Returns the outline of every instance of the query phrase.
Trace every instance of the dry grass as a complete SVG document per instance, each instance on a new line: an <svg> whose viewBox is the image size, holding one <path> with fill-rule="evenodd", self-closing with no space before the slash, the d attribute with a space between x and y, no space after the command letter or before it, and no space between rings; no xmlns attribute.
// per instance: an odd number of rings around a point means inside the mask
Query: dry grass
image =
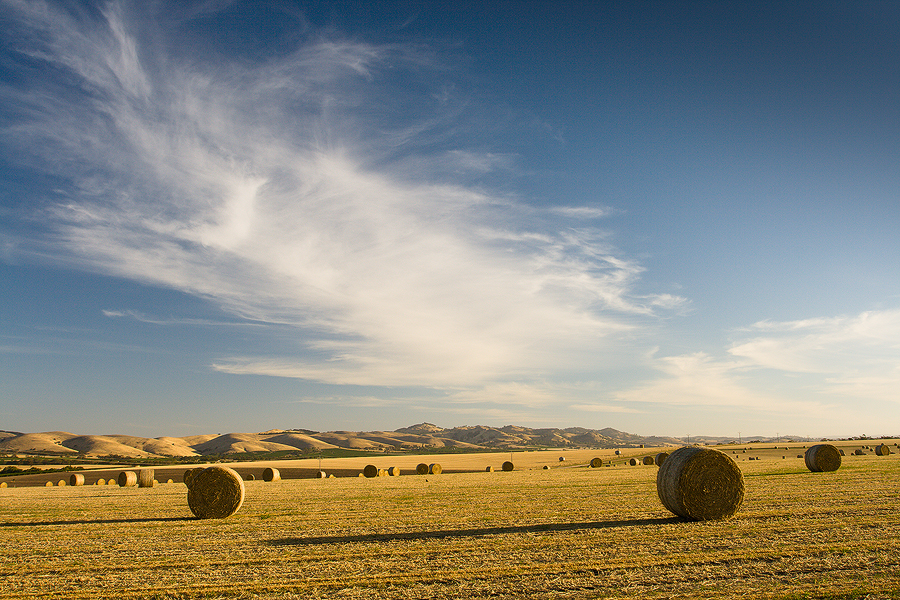
<svg viewBox="0 0 900 600"><path fill-rule="evenodd" d="M439 477L404 477L284 480L276 486L258 481L246 482L246 499L241 510L226 520L194 520L182 484L144 489L111 487L11 488L0 490L0 568L3 598L444 598L800 598L861 599L900 598L900 513L897 509L899 455L855 457L835 473L810 473L801 459L779 458L740 462L746 484L745 502L735 517L727 521L688 522L673 517L656 496L656 470L613 467L591 469L584 465L490 473L444 474Z"/></svg>

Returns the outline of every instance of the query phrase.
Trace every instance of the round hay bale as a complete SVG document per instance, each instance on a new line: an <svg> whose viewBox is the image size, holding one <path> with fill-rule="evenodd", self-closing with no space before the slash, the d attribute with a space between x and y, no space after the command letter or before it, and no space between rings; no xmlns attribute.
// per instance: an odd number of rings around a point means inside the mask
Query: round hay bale
<svg viewBox="0 0 900 600"><path fill-rule="evenodd" d="M545 465L541 468L544 470L549 470L549 466L547 465Z"/></svg>
<svg viewBox="0 0 900 600"><path fill-rule="evenodd" d="M168 480L167 478L166 484L173 484L174 482L175 481L171 478L169 478Z"/></svg>
<svg viewBox="0 0 900 600"><path fill-rule="evenodd" d="M0 482L0 488L7 488L8 486L7 482L3 481L5 482Z"/></svg>
<svg viewBox="0 0 900 600"><path fill-rule="evenodd" d="M803 455L799 454L798 453L797 458L803 458Z"/></svg>
<svg viewBox="0 0 900 600"><path fill-rule="evenodd" d="M85 483L85 479L83 474L74 474L74 473L70 475L69 481L69 485L74 486L83 486Z"/></svg>
<svg viewBox="0 0 900 600"><path fill-rule="evenodd" d="M400 475L400 471L399 467L393 466L395 467L389 467L386 471L387 475L390 476L398 476Z"/></svg>
<svg viewBox="0 0 900 600"><path fill-rule="evenodd" d="M618 456L622 453L621 452L620 450L615 450L615 455Z"/></svg>
<svg viewBox="0 0 900 600"><path fill-rule="evenodd" d="M841 456L837 448L830 444L818 444L810 447L806 452L804 457L807 468L813 472L828 472L838 470L841 465Z"/></svg>
<svg viewBox="0 0 900 600"><path fill-rule="evenodd" d="M368 478L373 478L379 476L379 470L376 466L372 465L366 465L363 471L363 475Z"/></svg>
<svg viewBox="0 0 900 600"><path fill-rule="evenodd" d="M106 480L102 478L99 478L95 483L95 485L101 486L106 485Z"/></svg>
<svg viewBox="0 0 900 600"><path fill-rule="evenodd" d="M639 463L639 462L636 458L633 458L629 459L629 465L633 466L637 466Z"/></svg>
<svg viewBox="0 0 900 600"><path fill-rule="evenodd" d="M62 487L66 486L67 484L67 483L64 479L60 479L57 483L57 486Z"/></svg>
<svg viewBox="0 0 900 600"><path fill-rule="evenodd" d="M881 444L875 448L875 454L879 456L886 456L891 454L890 447L885 444Z"/></svg>
<svg viewBox="0 0 900 600"><path fill-rule="evenodd" d="M123 471L118 474L117 481L119 487L132 487L137 485L138 481L137 473L133 471Z"/></svg>
<svg viewBox="0 0 900 600"><path fill-rule="evenodd" d="M492 466L487 466L485 470L487 472L494 472L494 467Z"/></svg>
<svg viewBox="0 0 900 600"><path fill-rule="evenodd" d="M650 456L646 456L644 457L643 457L642 461L644 465L654 465L654 458Z"/></svg>
<svg viewBox="0 0 900 600"><path fill-rule="evenodd" d="M424 463L419 463L416 467L416 473L420 475L424 475L428 474L429 470L429 465Z"/></svg>
<svg viewBox="0 0 900 600"><path fill-rule="evenodd" d="M565 457L564 456L560 456L559 459L560 462L564 462L565 461Z"/></svg>
<svg viewBox="0 0 900 600"><path fill-rule="evenodd" d="M431 463L428 468L429 470L429 474L435 475L443 473L442 472L442 467L440 464L436 463Z"/></svg>
<svg viewBox="0 0 900 600"><path fill-rule="evenodd" d="M513 471L514 469L514 464L510 461L505 461L502 465L501 469L505 472Z"/></svg>
<svg viewBox="0 0 900 600"><path fill-rule="evenodd" d="M324 479L327 478L327 473L324 471L317 471L316 476L316 478Z"/></svg>
<svg viewBox="0 0 900 600"><path fill-rule="evenodd" d="M227 467L213 466L203 469L194 475L188 491L188 505L195 516L201 519L216 518L225 518L234 514L242 505L245 493L243 481L237 472Z"/></svg>
<svg viewBox="0 0 900 600"><path fill-rule="evenodd" d="M668 457L669 453L665 452L661 452L656 455L655 459L655 463L657 466L661 466Z"/></svg>
<svg viewBox="0 0 900 600"><path fill-rule="evenodd" d="M149 487L153 487L154 484L155 474L153 469L142 469L137 472L137 479L138 487L145 488Z"/></svg>
<svg viewBox="0 0 900 600"><path fill-rule="evenodd" d="M597 457L593 458L592 458L589 464L591 468L597 468L601 467L603 463L601 458Z"/></svg>
<svg viewBox="0 0 900 600"><path fill-rule="evenodd" d="M193 468L191 469L187 469L184 473L183 478L183 482L190 488L192 477L198 472L203 469L199 468Z"/></svg>
<svg viewBox="0 0 900 600"><path fill-rule="evenodd" d="M865 455L865 452L861 449L856 449L853 454L856 455L860 456L861 455Z"/></svg>
<svg viewBox="0 0 900 600"><path fill-rule="evenodd" d="M843 449L839 449L839 452L841 456L845 456L844 450Z"/></svg>
<svg viewBox="0 0 900 600"><path fill-rule="evenodd" d="M744 497L744 482L742 473L732 458L721 452L707 448L693 447L682 447L672 452L661 465L657 474L657 489L659 497L665 507L678 516L693 520L715 520L728 518L734 515L741 505Z"/></svg>
<svg viewBox="0 0 900 600"><path fill-rule="evenodd" d="M45 483L45 487L53 487L53 483L52 481L48 481Z"/></svg>
<svg viewBox="0 0 900 600"><path fill-rule="evenodd" d="M268 467L264 469L262 476L264 481L269 482L281 481L280 471L276 468Z"/></svg>
<svg viewBox="0 0 900 600"><path fill-rule="evenodd" d="M255 475L252 473L250 473L246 475L246 480L249 481L255 481Z"/></svg>

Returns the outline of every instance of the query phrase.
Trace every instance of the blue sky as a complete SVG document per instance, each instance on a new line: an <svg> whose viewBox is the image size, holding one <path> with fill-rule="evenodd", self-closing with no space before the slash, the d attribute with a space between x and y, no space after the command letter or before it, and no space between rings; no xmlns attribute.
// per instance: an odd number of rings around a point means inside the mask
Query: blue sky
<svg viewBox="0 0 900 600"><path fill-rule="evenodd" d="M390 3L251 1L73 3L0 0L0 282L0 429L153 436L291 428L364 430L393 429L413 423L609 427L646 435L900 435L900 136L900 7L894 2L564 2Z"/></svg>

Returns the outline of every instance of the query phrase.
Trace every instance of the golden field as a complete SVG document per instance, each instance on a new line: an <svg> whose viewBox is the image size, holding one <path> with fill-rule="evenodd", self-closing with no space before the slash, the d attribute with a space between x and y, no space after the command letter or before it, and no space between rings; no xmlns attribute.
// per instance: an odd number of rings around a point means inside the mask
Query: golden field
<svg viewBox="0 0 900 600"><path fill-rule="evenodd" d="M587 468L591 456L612 458L612 450L515 453L516 471L484 473L486 463L498 468L508 454L322 460L322 468L352 471L355 465L400 466L405 473L419 462L440 462L447 471L481 471L377 478L288 479L278 482L246 481L246 500L237 514L225 520L196 520L188 509L185 486L177 483L142 489L103 486L0 488L0 598L578 598L900 598L900 456L846 456L839 472L810 473L796 456L803 449L768 446L719 448L737 460L747 485L744 503L734 519L716 522L685 522L663 509L656 492L656 466L622 466L627 457L653 454L659 449L629 450L614 467ZM241 463L239 470L263 467Z"/></svg>

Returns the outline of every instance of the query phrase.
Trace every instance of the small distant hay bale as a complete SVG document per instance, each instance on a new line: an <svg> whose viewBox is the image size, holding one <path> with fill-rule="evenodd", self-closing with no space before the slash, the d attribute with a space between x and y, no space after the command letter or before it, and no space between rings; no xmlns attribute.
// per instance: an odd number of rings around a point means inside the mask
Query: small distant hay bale
<svg viewBox="0 0 900 600"><path fill-rule="evenodd" d="M166 484L173 484L174 482L175 481L171 478L168 478L166 482Z"/></svg>
<svg viewBox="0 0 900 600"><path fill-rule="evenodd" d="M549 470L549 466L547 465L545 465L541 468L544 470Z"/></svg>
<svg viewBox="0 0 900 600"><path fill-rule="evenodd" d="M7 488L8 486L7 482L3 481L5 482L0 482L0 488Z"/></svg>
<svg viewBox="0 0 900 600"><path fill-rule="evenodd" d="M513 471L514 469L514 464L510 461L505 461L502 465L501 469L505 472Z"/></svg>
<svg viewBox="0 0 900 600"><path fill-rule="evenodd" d="M358 475L359 478L364 478L365 476L361 471Z"/></svg>
<svg viewBox="0 0 900 600"><path fill-rule="evenodd" d="M54 485L52 481L48 481L45 483L45 487L53 487L53 485Z"/></svg>
<svg viewBox="0 0 900 600"><path fill-rule="evenodd" d="M559 459L560 462L564 462L566 460L564 456L560 456Z"/></svg>
<svg viewBox="0 0 900 600"><path fill-rule="evenodd" d="M83 474L76 474L74 473L70 475L69 481L69 485L74 486L83 486L85 483L85 478Z"/></svg>
<svg viewBox="0 0 900 600"><path fill-rule="evenodd" d="M203 469L194 475L188 491L188 504L194 515L200 519L225 518L234 514L242 505L245 493L243 481L237 472L227 467L213 466Z"/></svg>
<svg viewBox="0 0 900 600"><path fill-rule="evenodd" d="M95 485L102 486L106 485L106 480L102 478L99 478L95 483Z"/></svg>
<svg viewBox="0 0 900 600"><path fill-rule="evenodd" d="M629 465L633 466L637 466L639 463L639 462L636 458L633 458L629 459Z"/></svg>
<svg viewBox="0 0 900 600"><path fill-rule="evenodd" d="M62 487L66 486L67 484L67 483L64 479L60 479L57 483L57 486Z"/></svg>
<svg viewBox="0 0 900 600"><path fill-rule="evenodd" d="M687 446L673 451L661 465L657 474L657 488L659 497L665 507L678 516L693 520L716 520L729 518L735 514L741 505L744 497L744 482L742 474L734 460L724 453L706 448Z"/></svg>
<svg viewBox="0 0 900 600"><path fill-rule="evenodd" d="M651 456L646 456L644 457L643 457L642 461L644 465L654 465L654 458Z"/></svg>
<svg viewBox="0 0 900 600"><path fill-rule="evenodd" d="M429 474L435 475L443 473L442 472L442 467L439 463L433 463L428 466L428 470Z"/></svg>
<svg viewBox="0 0 900 600"><path fill-rule="evenodd" d="M615 455L617 456L621 455L621 451L619 450L615 450Z"/></svg>
<svg viewBox="0 0 900 600"><path fill-rule="evenodd" d="M366 465L363 471L363 475L368 478L373 478L379 476L379 469L374 465Z"/></svg>
<svg viewBox="0 0 900 600"><path fill-rule="evenodd" d="M327 473L324 471L320 471L322 470L316 472L316 478L323 479L327 478Z"/></svg>
<svg viewBox="0 0 900 600"><path fill-rule="evenodd" d="M281 481L281 476L279 470L276 468L268 467L263 470L263 474L262 474L264 482L270 482Z"/></svg>
<svg viewBox="0 0 900 600"><path fill-rule="evenodd" d="M841 456L845 456L845 453L843 449L839 449L839 452Z"/></svg>
<svg viewBox="0 0 900 600"><path fill-rule="evenodd" d="M390 476L398 476L400 475L400 471L399 467L393 466L394 467L389 467L386 471L387 475Z"/></svg>
<svg viewBox="0 0 900 600"><path fill-rule="evenodd" d="M133 487L137 485L138 481L138 477L136 472L132 471L123 471L118 474L117 481L119 487Z"/></svg>
<svg viewBox="0 0 900 600"><path fill-rule="evenodd" d="M640 444L639 446L640 448L644 448L645 446L644 444Z"/></svg>
<svg viewBox="0 0 900 600"><path fill-rule="evenodd" d="M803 458L803 455L801 454L799 454L798 453L797 458Z"/></svg>
<svg viewBox="0 0 900 600"><path fill-rule="evenodd" d="M835 471L839 469L841 465L841 456L837 448L830 444L818 444L810 447L806 452L804 457L807 468L813 472L826 472Z"/></svg>
<svg viewBox="0 0 900 600"><path fill-rule="evenodd" d="M665 452L661 452L656 455L655 459L655 463L657 466L661 466L668 457L669 453Z"/></svg>
<svg viewBox="0 0 900 600"><path fill-rule="evenodd" d="M255 481L255 475L252 473L248 473L246 476L246 480L249 481Z"/></svg>
<svg viewBox="0 0 900 600"><path fill-rule="evenodd" d="M865 455L865 452L861 449L856 449L853 454L858 456Z"/></svg>
<svg viewBox="0 0 900 600"><path fill-rule="evenodd" d="M489 472L494 472L494 467L492 466L487 466L485 470L485 471L491 473Z"/></svg>
<svg viewBox="0 0 900 600"><path fill-rule="evenodd" d="M140 469L137 473L137 479L138 487L145 488L154 486L155 474L154 469Z"/></svg>
<svg viewBox="0 0 900 600"><path fill-rule="evenodd" d="M592 458L589 464L591 468L597 468L602 467L603 462L601 458L597 457L593 458Z"/></svg>
<svg viewBox="0 0 900 600"><path fill-rule="evenodd" d="M885 444L881 444L875 448L875 454L879 456L886 456L891 454L890 447Z"/></svg>
<svg viewBox="0 0 900 600"><path fill-rule="evenodd" d="M419 463L416 467L416 473L420 475L424 475L428 474L429 470L429 465L425 463Z"/></svg>

